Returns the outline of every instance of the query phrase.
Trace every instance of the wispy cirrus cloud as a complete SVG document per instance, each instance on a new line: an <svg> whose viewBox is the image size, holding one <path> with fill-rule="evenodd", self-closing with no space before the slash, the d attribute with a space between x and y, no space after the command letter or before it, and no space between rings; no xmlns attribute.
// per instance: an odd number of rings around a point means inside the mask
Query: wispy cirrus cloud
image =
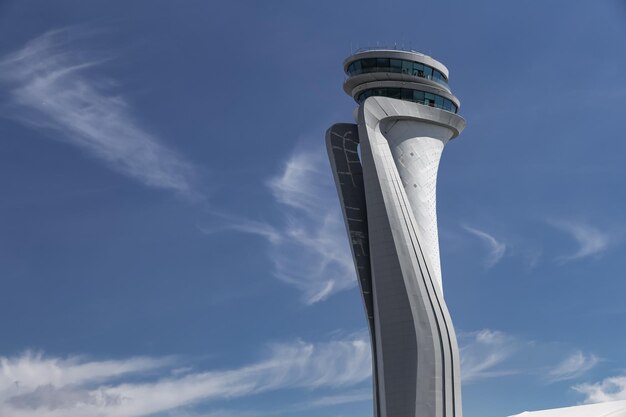
<svg viewBox="0 0 626 417"><path fill-rule="evenodd" d="M587 355L580 351L576 351L565 359L555 367L549 371L547 377L549 381L554 382L563 381L577 378L583 375L592 369L600 362L600 358L592 354Z"/></svg>
<svg viewBox="0 0 626 417"><path fill-rule="evenodd" d="M208 413L204 412L190 412L188 408L175 410L168 412L169 416L174 417L257 417L278 416L289 415L287 416L299 415L304 412L319 408L326 408L351 403L372 401L372 389L360 389L358 390L348 390L334 394L320 396L311 400L293 403L288 405L275 408L266 408L253 410L247 409L229 409L213 410Z"/></svg>
<svg viewBox="0 0 626 417"><path fill-rule="evenodd" d="M587 383L575 385L573 389L585 396L584 403L594 403L611 401L626 400L626 375L620 375L606 378L599 382L595 383Z"/></svg>
<svg viewBox="0 0 626 417"><path fill-rule="evenodd" d="M274 245L279 245L284 241L285 237L282 231L278 228L266 222L251 220L230 215L220 214L218 216L224 219L226 223L222 224L222 228L226 229L259 236L265 239ZM207 228L202 228L200 229L207 233L211 233L215 231L215 229Z"/></svg>
<svg viewBox="0 0 626 417"><path fill-rule="evenodd" d="M28 351L18 357L11 358L5 357L0 357L0 402L5 401L17 393L25 393L32 392L38 388L52 386L77 386L100 382L139 373L143 373L164 367L173 363L173 358L147 358L143 357L129 358L124 360L88 361L84 358L77 357L67 358L46 358L40 353Z"/></svg>
<svg viewBox="0 0 626 417"><path fill-rule="evenodd" d="M309 403L310 405L315 406L324 406L344 404L348 403L366 401L372 401L372 390L360 390L358 391L352 391L339 394L335 395L330 395L321 397Z"/></svg>
<svg viewBox="0 0 626 417"><path fill-rule="evenodd" d="M228 222L221 227L264 237L270 245L269 255L274 265L274 275L284 282L297 288L302 292L305 303L312 304L326 299L331 295L356 285L356 277L347 237L326 155L321 146L319 148L297 149L284 164L280 173L269 180L267 184L284 219L284 223L278 224L236 218L232 216L224 216ZM211 229L203 229L209 233Z"/></svg>
<svg viewBox="0 0 626 417"><path fill-rule="evenodd" d="M147 186L170 190L189 197L195 194L194 186L195 168L146 129L133 117L131 106L121 94L112 92L114 81L95 74L93 70L103 62L87 58L87 51L76 47L67 40L81 35L77 29L63 29L45 33L27 43L22 49L0 58L0 80L8 92L5 115L31 127L45 131L49 137L76 146L104 163L110 168Z"/></svg>
<svg viewBox="0 0 626 417"><path fill-rule="evenodd" d="M574 379L580 377L595 367L602 360L594 354L586 354L578 350L564 358L561 353L564 347L549 343L544 343L526 340L497 330L484 329L480 331L460 334L459 338L461 358L461 375L464 383L472 383L481 380L499 377L522 375L531 375L544 382L552 383Z"/></svg>
<svg viewBox="0 0 626 417"><path fill-rule="evenodd" d="M459 335L460 342L461 370L461 376L464 383L468 383L484 379L514 374L518 372L514 370L502 367L506 360L515 354L518 349L519 344L516 339L502 332L488 329L485 329L477 332L467 333Z"/></svg>
<svg viewBox="0 0 626 417"><path fill-rule="evenodd" d="M574 253L557 258L562 262L568 262L599 255L606 251L612 242L612 239L610 234L590 225L580 222L561 220L548 221L554 227L564 232L574 239L578 246Z"/></svg>
<svg viewBox="0 0 626 417"><path fill-rule="evenodd" d="M157 414L185 417L281 415L321 407L371 400L371 391L365 386L371 377L371 357L367 331L363 331L320 343L295 342L272 345L264 359L245 366L227 369L203 370L187 365L182 372L179 358L133 358L103 361L91 360L84 357L54 358L28 353L14 357L0 357L0 415L8 417L145 417ZM513 368L511 359L533 345L499 331L487 329L460 335L463 383L472 383L485 379L528 373L525 367ZM239 411L236 404L230 410L228 401L280 390L300 390L314 395L312 399L272 410ZM587 402L626 399L626 377L613 377L595 384L580 384L573 388L586 395ZM582 355L587 359L565 366L566 361L554 368L553 376L573 375L577 363L577 369L587 368L592 356ZM201 413L215 403L222 409ZM540 376L544 367L530 372Z"/></svg>
<svg viewBox="0 0 626 417"><path fill-rule="evenodd" d="M342 389L354 386L368 379L371 374L370 347L363 332L337 340L315 344L298 341L292 343L274 345L266 358L250 365L228 370L194 371L183 374L167 372L156 375L150 372L172 364L170 359L133 358L113 361L89 361L83 358L46 358L40 355L27 354L17 357L0 357L0 415L10 417L141 417L202 403L210 406L211 401L238 398L283 389ZM358 400L355 393L349 392L342 397L320 397L319 404L311 402L311 407Z"/></svg>
<svg viewBox="0 0 626 417"><path fill-rule="evenodd" d="M482 230L465 225L463 228L468 232L477 237L481 240L488 250L487 256L485 260L485 265L489 268L495 266L502 259L506 252L507 248L506 244L498 240L492 235Z"/></svg>
<svg viewBox="0 0 626 417"><path fill-rule="evenodd" d="M322 146L307 149L300 148L295 150L284 164L281 173L267 182L272 192L278 202L305 212L313 216L328 206L328 198L335 192L327 161L327 157Z"/></svg>

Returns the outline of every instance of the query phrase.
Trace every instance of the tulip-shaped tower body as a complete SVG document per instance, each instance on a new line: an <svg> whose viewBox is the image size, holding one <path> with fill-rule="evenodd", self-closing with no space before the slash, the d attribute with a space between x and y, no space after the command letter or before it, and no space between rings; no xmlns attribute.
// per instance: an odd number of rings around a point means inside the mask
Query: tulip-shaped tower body
<svg viewBox="0 0 626 417"><path fill-rule="evenodd" d="M359 103L355 114L358 124L336 124L327 131L326 142L350 240L366 311L372 343L375 417L462 417L459 352L454 329L443 297L436 214L436 184L439 161L445 144L463 130L466 121L457 114L459 102L448 88L448 68L428 56L414 52L391 50L370 50L350 56L343 65L348 76L343 89Z"/></svg>

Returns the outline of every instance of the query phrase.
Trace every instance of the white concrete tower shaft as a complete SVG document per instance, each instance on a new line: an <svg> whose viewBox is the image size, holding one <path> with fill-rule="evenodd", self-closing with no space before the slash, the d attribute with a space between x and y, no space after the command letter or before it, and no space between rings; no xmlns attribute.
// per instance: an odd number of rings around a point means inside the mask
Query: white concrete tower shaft
<svg viewBox="0 0 626 417"><path fill-rule="evenodd" d="M327 131L327 145L357 269L372 340L374 395L374 412L376 417L461 417L460 359L455 333L443 295L436 214L436 184L439 162L445 144L463 130L466 121L456 114L460 104L447 85L448 71L440 62L419 53L387 50L373 50L352 55L344 64L348 77L343 87L359 104L356 115L358 124L337 124Z"/></svg>

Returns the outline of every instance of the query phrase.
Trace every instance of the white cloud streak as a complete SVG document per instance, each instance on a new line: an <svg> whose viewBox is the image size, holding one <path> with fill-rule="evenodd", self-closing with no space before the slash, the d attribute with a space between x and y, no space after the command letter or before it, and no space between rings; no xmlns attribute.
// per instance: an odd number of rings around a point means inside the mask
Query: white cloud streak
<svg viewBox="0 0 626 417"><path fill-rule="evenodd" d="M558 349L558 357L554 345L526 340L499 331L486 329L476 332L459 334L461 361L461 376L464 383L472 383L476 381L498 377L518 375L531 375L544 382L552 383L570 380L580 377L595 367L602 360L595 355L584 353L578 350L564 358L561 354L561 349Z"/></svg>
<svg viewBox="0 0 626 417"><path fill-rule="evenodd" d="M147 186L170 190L189 197L195 195L192 184L195 174L193 166L163 144L153 135L147 132L131 115L132 109L124 98L111 92L113 81L94 75L92 71L100 62L84 59L85 51L77 50L65 40L69 38L70 29L49 32L29 42L21 49L0 59L0 78L8 92L8 104L12 110L8 115L28 126L46 131L50 137L80 148L92 156L102 161L110 168Z"/></svg>
<svg viewBox="0 0 626 417"><path fill-rule="evenodd" d="M362 390L333 395L325 396L317 399L309 403L310 405L315 407L328 406L357 402L368 401L372 401L372 392L369 390Z"/></svg>
<svg viewBox="0 0 626 417"><path fill-rule="evenodd" d="M559 220L560 221L551 221L550 224L560 230L570 235L576 242L578 246L577 250L572 254L560 257L559 260L563 262L568 262L599 255L608 249L611 242L611 238L609 234L587 224L579 222Z"/></svg>
<svg viewBox="0 0 626 417"><path fill-rule="evenodd" d="M548 381L555 382L569 380L577 378L581 376L596 366L600 362L600 358L592 354L586 356L582 351L577 351L566 358L548 373Z"/></svg>
<svg viewBox="0 0 626 417"><path fill-rule="evenodd" d="M32 392L36 388L44 386L55 386L59 387L81 385L107 380L114 378L161 368L173 362L171 358L154 359L150 358L132 358L122 361L111 360L107 361L86 361L78 357L68 359L56 358L46 358L40 353L26 352L22 356L14 358L0 357L0 401L4 401L14 393Z"/></svg>
<svg viewBox="0 0 626 417"><path fill-rule="evenodd" d="M502 369L501 365L517 351L518 347L518 342L513 338L499 331L486 329L479 331L458 336L462 343L460 350L461 362L461 375L463 383L468 383L484 379L514 374L518 372L512 370Z"/></svg>
<svg viewBox="0 0 626 417"><path fill-rule="evenodd" d="M339 340L316 344L301 342L275 345L267 358L251 365L229 370L190 373L157 378L145 372L167 365L169 360L140 358L117 361L92 362L77 358L66 359L50 358L29 354L14 358L0 357L0 414L4 417L135 417L146 416L200 403L209 404L213 400L231 399L281 389L345 388L361 383L371 376L370 348L364 332ZM141 378L126 378L132 373L140 373ZM329 400L320 402L317 406L328 405ZM342 401L355 400L353 395Z"/></svg>
<svg viewBox="0 0 626 417"><path fill-rule="evenodd" d="M285 219L283 225L275 226L268 223L230 218L228 228L265 237L270 245L270 256L273 263L275 276L284 282L297 288L302 292L305 303L312 304L326 299L333 294L352 287L356 284L356 276L347 237L326 155L321 147L316 149L296 150L285 163L281 173L268 181L268 185Z"/></svg>
<svg viewBox="0 0 626 417"><path fill-rule="evenodd" d="M285 237L280 229L277 228L266 222L256 221L243 218L239 218L232 216L218 215L223 218L228 222L221 227L226 229L259 236L265 239L274 245L278 245L282 243ZM201 227L201 230L206 233L211 233L215 232L215 229Z"/></svg>
<svg viewBox="0 0 626 417"><path fill-rule="evenodd" d="M269 181L269 186L274 196L278 202L314 215L328 206L328 201L322 197L329 197L330 188L334 192L331 181L330 170L326 161L326 156L321 147L310 149L297 149L290 157L284 165L282 173Z"/></svg>
<svg viewBox="0 0 626 417"><path fill-rule="evenodd" d="M485 245L487 247L488 251L487 257L485 261L485 265L489 268L495 266L502 259L506 252L507 248L506 244L497 240L494 236L484 231L472 227L466 226L462 227L468 232L479 238Z"/></svg>
<svg viewBox="0 0 626 417"><path fill-rule="evenodd" d="M584 403L595 403L611 401L626 400L626 375L625 375L606 378L598 383L586 383L577 385L573 387L574 390L584 395L585 395Z"/></svg>
<svg viewBox="0 0 626 417"><path fill-rule="evenodd" d="M325 395L319 397L312 400L302 402L292 403L283 407L275 408L266 408L253 410L245 409L232 409L212 410L208 414L203 412L197 413L188 409L178 409L168 413L170 417L260 417L290 415L288 416L299 415L306 411L310 411L311 409L324 408L350 403L372 401L372 389L363 389L361 390L351 390L335 394Z"/></svg>

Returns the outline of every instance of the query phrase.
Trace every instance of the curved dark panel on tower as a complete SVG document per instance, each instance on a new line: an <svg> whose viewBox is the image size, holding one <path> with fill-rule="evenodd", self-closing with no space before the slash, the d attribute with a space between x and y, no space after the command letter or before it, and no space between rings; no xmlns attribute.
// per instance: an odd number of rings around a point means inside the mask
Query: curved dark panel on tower
<svg viewBox="0 0 626 417"><path fill-rule="evenodd" d="M326 139L327 149L334 175L350 240L355 263L368 319L373 321L373 305L367 217L362 168L358 153L358 127L354 124L335 124L326 132Z"/></svg>
<svg viewBox="0 0 626 417"><path fill-rule="evenodd" d="M367 216L362 167L358 152L359 140L357 124L334 124L326 133L326 145L347 229L356 270L366 312L371 339L375 340L375 329L373 305L371 263L369 252L369 242ZM374 399L375 415L379 416L378 386L376 378L376 355L375 344L372 342L372 358L374 381Z"/></svg>

